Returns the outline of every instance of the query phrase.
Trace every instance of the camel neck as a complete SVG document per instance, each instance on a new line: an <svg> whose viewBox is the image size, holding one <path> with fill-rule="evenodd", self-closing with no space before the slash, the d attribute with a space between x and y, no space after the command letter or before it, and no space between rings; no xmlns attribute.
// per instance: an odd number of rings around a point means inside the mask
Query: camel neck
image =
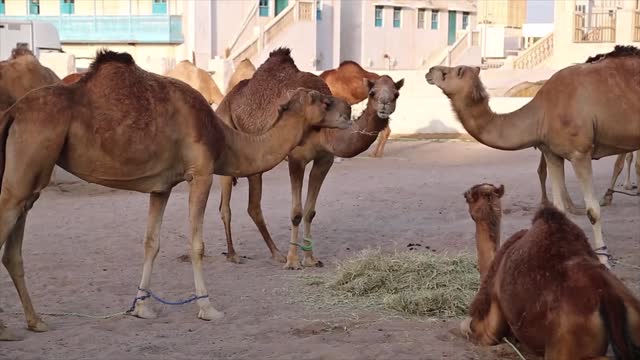
<svg viewBox="0 0 640 360"><path fill-rule="evenodd" d="M379 117L373 105L369 102L364 112L356 119L351 127L347 129L326 129L326 146L330 152L337 156L345 158L351 158L365 151L377 138L379 132L386 128L388 124L388 119L383 119Z"/></svg>
<svg viewBox="0 0 640 360"><path fill-rule="evenodd" d="M267 171L279 164L290 151L300 143L308 126L296 113L284 112L279 119L276 125L266 133L256 136L243 133L232 128L220 121L224 134L225 145L220 156L216 160L214 166L214 174L240 177L244 177Z"/></svg>
<svg viewBox="0 0 640 360"><path fill-rule="evenodd" d="M510 113L498 114L493 112L489 106L488 98L483 99L475 102L467 98L460 98L456 97L451 99L454 110L462 124L469 134L480 142L490 147L502 150L519 150L538 145L541 141L539 134L543 118L543 111L538 101L534 99L519 109Z"/></svg>
<svg viewBox="0 0 640 360"><path fill-rule="evenodd" d="M484 278L485 274L487 273L494 258L500 241L500 220L499 219L492 221L480 221L476 222L476 241L478 265L481 278Z"/></svg>

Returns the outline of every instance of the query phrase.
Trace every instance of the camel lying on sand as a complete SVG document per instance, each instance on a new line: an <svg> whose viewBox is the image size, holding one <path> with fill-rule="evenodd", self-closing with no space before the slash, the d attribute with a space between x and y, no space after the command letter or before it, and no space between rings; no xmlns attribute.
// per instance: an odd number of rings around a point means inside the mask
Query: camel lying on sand
<svg viewBox="0 0 640 360"><path fill-rule="evenodd" d="M2 261L9 273L21 298L29 330L44 332L47 328L35 312L25 284L22 254L22 241L27 214L47 184L51 171L56 164L82 179L100 185L150 194L150 208L144 247L144 264L133 315L148 318L155 316L147 304L151 273L159 247L158 237L164 210L173 187L184 180L190 184L189 215L191 226L191 257L200 319L211 320L224 316L210 304L202 270L204 247L202 230L204 213L212 182L212 174L236 176L247 176L269 170L278 164L314 127L347 128L351 126L350 107L342 100L312 90L302 89L287 92L289 99L276 106L277 125L261 136L252 136L233 130L221 122L204 98L195 90L183 82L146 72L137 66L129 54L101 50L83 78L71 85L53 85L29 92L0 117L2 187L0 193L0 247L6 243ZM16 338L0 322L0 339Z"/></svg>
<svg viewBox="0 0 640 360"><path fill-rule="evenodd" d="M530 229L517 232L500 247L501 198L505 188L482 183L473 187L464 194L472 218L476 224L476 241L481 279L481 286L470 307L469 317L460 324L460 329L467 338L480 345L497 345L505 336L512 335L529 350L547 359L573 359L577 360L604 359L610 342L618 359L632 360L640 358L640 303L626 286L600 263L584 232L557 209L551 206L540 209L535 215Z"/></svg>
<svg viewBox="0 0 640 360"><path fill-rule="evenodd" d="M367 109L355 120L353 128L337 130L321 129L311 133L304 143L292 150L287 157L292 190L291 235L288 254L286 259L280 252L270 236L260 206L262 191L262 174L249 177L249 198L248 213L258 228L271 253L272 258L285 264L285 269L301 269L301 266L319 267L324 264L313 256L311 223L316 214L315 205L322 184L334 161L334 156L346 158L353 157L366 150L375 140L378 135L388 124L388 118L395 110L395 104L404 80L394 82L389 76L383 76L375 82L367 80L368 94ZM321 78L310 73L299 71L290 55L290 49L280 48L270 53L269 57L256 71L251 80L243 80L229 92L216 111L222 120L236 129L253 134L260 134L274 125L276 118L276 109L273 104L291 89L302 87L316 90L326 94L331 94L330 90ZM221 198L220 211L225 227L228 248L227 257L230 262L241 262L233 247L231 233L231 215L230 202L233 178L221 177ZM313 166L310 173L307 198L303 209L302 205L302 189L306 164L313 161ZM299 225L304 222L303 244L299 244ZM299 247L305 253L301 264L297 252Z"/></svg>
<svg viewBox="0 0 640 360"><path fill-rule="evenodd" d="M601 207L611 205L615 184L620 173L623 169L625 158L628 166L625 179L623 186L625 190L632 190L631 179L631 165L633 158L633 152L618 155L615 163L609 189L607 191L600 202ZM535 82L523 82L516 85L505 92L504 97L534 97L547 80L542 80ZM544 154L541 152L538 170L539 179L541 187L541 204L549 203L546 189L547 167ZM562 184L561 188L564 205L569 212L574 214L581 215L585 215L585 209L576 208L566 188L566 184ZM640 158L637 158L636 172L639 174L638 178L640 178Z"/></svg>
<svg viewBox="0 0 640 360"><path fill-rule="evenodd" d="M324 71L318 76L325 81L333 96L339 97L345 100L351 105L356 104L368 98L368 88L364 78L374 82L381 77L378 74L364 70L360 65L352 61L345 61L340 64L338 68ZM384 147L391 133L391 129L388 125L385 129L380 132L375 150L372 152L371 156L376 157L382 157L384 153Z"/></svg>
<svg viewBox="0 0 640 360"><path fill-rule="evenodd" d="M165 76L180 80L186 83L198 91L207 101L210 105L215 104L219 105L222 100L223 96L216 83L208 72L196 66L188 60L183 60L177 64L174 68L167 72Z"/></svg>
<svg viewBox="0 0 640 360"><path fill-rule="evenodd" d="M458 118L470 135L485 145L502 150L519 150L535 146L543 151L551 177L554 205L564 211L560 190L565 181L563 159L571 162L582 189L588 217L593 227L595 247L601 261L608 266L608 252L603 239L599 203L594 194L592 182L592 160L607 156L626 153L640 148L640 102L635 95L640 91L640 82L635 80L640 61L640 50L630 46L616 46L615 50L587 63L570 66L554 74L544 85L532 100L521 108L508 114L496 114L489 107L487 94L479 76L480 68L463 66L453 68L441 66L431 68L425 76L428 82L437 86L449 97ZM613 75L617 81L609 81ZM612 106L621 103L626 106Z"/></svg>

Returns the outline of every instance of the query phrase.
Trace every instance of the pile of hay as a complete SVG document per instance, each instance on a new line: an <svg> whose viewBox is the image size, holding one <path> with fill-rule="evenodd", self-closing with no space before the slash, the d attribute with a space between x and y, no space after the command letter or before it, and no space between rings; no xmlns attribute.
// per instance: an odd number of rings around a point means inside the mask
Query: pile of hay
<svg viewBox="0 0 640 360"><path fill-rule="evenodd" d="M339 264L336 275L325 285L335 292L334 296L365 300L368 305L378 305L384 308L405 314L438 318L454 318L466 316L468 307L481 284L475 258L467 254L451 256L415 251L385 254L377 250L369 250L361 253L355 258Z"/></svg>

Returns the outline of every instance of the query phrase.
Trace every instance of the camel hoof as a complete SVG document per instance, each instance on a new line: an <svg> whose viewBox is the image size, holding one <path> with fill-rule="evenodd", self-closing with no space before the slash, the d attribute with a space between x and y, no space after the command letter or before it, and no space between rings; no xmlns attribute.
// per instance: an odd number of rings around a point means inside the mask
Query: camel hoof
<svg viewBox="0 0 640 360"><path fill-rule="evenodd" d="M157 317L157 314L142 302L138 302L137 304L136 302L135 308L131 313L131 315L144 319L153 319Z"/></svg>
<svg viewBox="0 0 640 360"><path fill-rule="evenodd" d="M600 204L601 207L605 207L611 205L612 201L612 197L608 196L606 196L601 199Z"/></svg>
<svg viewBox="0 0 640 360"><path fill-rule="evenodd" d="M28 324L28 330L35 332L47 332L49 329L47 325L42 320L38 319L34 324Z"/></svg>
<svg viewBox="0 0 640 360"><path fill-rule="evenodd" d="M278 252L277 252L272 255L272 260L273 260L279 263L283 263L283 264L287 262L287 258Z"/></svg>
<svg viewBox="0 0 640 360"><path fill-rule="evenodd" d="M289 260L288 259L285 265L284 264L284 269L287 270L302 270L302 266L300 262L297 259L293 261Z"/></svg>
<svg viewBox="0 0 640 360"><path fill-rule="evenodd" d="M210 321L221 319L224 317L224 313L216 310L216 309L211 306L199 310L198 317L198 318L203 320Z"/></svg>
<svg viewBox="0 0 640 360"><path fill-rule="evenodd" d="M608 260L609 260L609 257L606 255L601 255L599 254L597 255L600 262L602 264L609 270L611 270L611 267Z"/></svg>
<svg viewBox="0 0 640 360"><path fill-rule="evenodd" d="M0 341L17 341L22 340L19 338L12 332L7 328L3 328L1 329L0 330Z"/></svg>
<svg viewBox="0 0 640 360"><path fill-rule="evenodd" d="M323 262L314 258L309 258L305 257L303 260L303 266L306 267L316 267L320 268L324 267L324 266Z"/></svg>
<svg viewBox="0 0 640 360"><path fill-rule="evenodd" d="M471 332L471 325L472 319L468 317L467 316L460 324L460 331L465 338L469 339L472 333Z"/></svg>
<svg viewBox="0 0 640 360"><path fill-rule="evenodd" d="M240 256L236 254L233 255L229 256L228 254L227 257L226 257L229 262L237 264L242 264L246 263L246 260Z"/></svg>

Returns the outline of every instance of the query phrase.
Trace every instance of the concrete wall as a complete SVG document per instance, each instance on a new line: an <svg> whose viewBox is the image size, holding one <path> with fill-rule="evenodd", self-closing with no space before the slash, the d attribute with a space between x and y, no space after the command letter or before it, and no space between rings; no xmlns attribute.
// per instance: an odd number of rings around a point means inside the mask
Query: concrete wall
<svg viewBox="0 0 640 360"><path fill-rule="evenodd" d="M267 59L270 52L280 47L287 47L291 49L291 55L299 69L303 71L313 71L317 69L315 64L317 45L316 26L315 21L299 21L294 23L281 33L270 43L265 45L262 52L258 56L251 59L256 68Z"/></svg>
<svg viewBox="0 0 640 360"><path fill-rule="evenodd" d="M63 45L63 50L68 53L75 55L76 59L76 67L81 68L86 68L93 60L98 49L105 48L119 52L127 52L132 55L137 64L145 70L161 74L165 73L172 68L175 67L178 50L178 46L162 45L152 45L104 44L95 44L91 45ZM206 67L206 63L200 66Z"/></svg>
<svg viewBox="0 0 640 360"><path fill-rule="evenodd" d="M341 28L345 30L340 33L340 61L350 60L362 63L362 29L364 16L362 12L364 7L362 5L359 1L343 1L341 4Z"/></svg>
<svg viewBox="0 0 640 360"><path fill-rule="evenodd" d="M214 1L212 5L215 9L212 13L216 16L212 19L210 32L215 36L215 54L220 55L224 54L225 48L229 46L239 32L248 14L255 4L257 0L224 0L220 1ZM257 18L262 22L272 19L272 17L261 18ZM275 3L275 1L269 1L270 5ZM252 32L252 29L247 30Z"/></svg>
<svg viewBox="0 0 640 360"><path fill-rule="evenodd" d="M334 44L335 33L334 32L334 18L337 17L339 24L340 14L340 1L325 0L321 2L322 7L321 12L321 19L316 21L317 31L317 43L316 56L318 60L317 65L316 64L318 70L324 70L334 68L339 65L334 58L338 54L334 54L340 50L340 44ZM317 16L314 12L313 17ZM352 29L348 29L347 31L352 31Z"/></svg>
<svg viewBox="0 0 640 360"><path fill-rule="evenodd" d="M80 15L89 16L94 14L99 16L106 15L137 15L152 15L152 0L95 0L76 0L74 7L74 15ZM28 5L26 0L6 0L5 5L5 16L23 16L28 15ZM60 16L60 0L40 0L40 15L45 16ZM181 14L182 0L169 0L168 5L168 10L170 14L177 15ZM235 2L240 0L233 0Z"/></svg>

